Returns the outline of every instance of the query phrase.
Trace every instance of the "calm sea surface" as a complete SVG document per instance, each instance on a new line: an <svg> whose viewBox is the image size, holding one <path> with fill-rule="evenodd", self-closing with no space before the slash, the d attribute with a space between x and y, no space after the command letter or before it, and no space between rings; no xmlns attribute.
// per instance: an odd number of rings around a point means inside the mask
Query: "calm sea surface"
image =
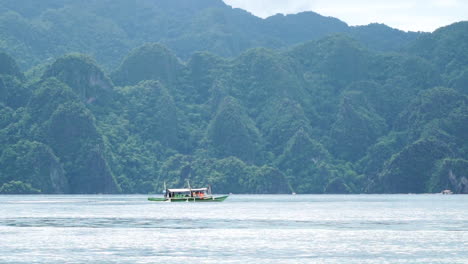
<svg viewBox="0 0 468 264"><path fill-rule="evenodd" d="M160 203L146 201L147 196L136 195L66 196L0 196L0 263L235 263L468 263L468 196L449 195L232 195L224 203Z"/></svg>

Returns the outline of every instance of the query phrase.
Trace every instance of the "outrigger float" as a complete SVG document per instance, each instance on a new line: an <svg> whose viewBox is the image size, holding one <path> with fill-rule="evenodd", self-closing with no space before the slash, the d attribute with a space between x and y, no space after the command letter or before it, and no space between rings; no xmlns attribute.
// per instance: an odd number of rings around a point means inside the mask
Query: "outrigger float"
<svg viewBox="0 0 468 264"><path fill-rule="evenodd" d="M211 191L211 187L205 188L190 188L190 185L189 188L177 189L166 189L165 187L164 193L164 198L152 197L147 198L149 201L160 202L221 202L225 200L229 195L221 196L216 196L218 197L213 196Z"/></svg>

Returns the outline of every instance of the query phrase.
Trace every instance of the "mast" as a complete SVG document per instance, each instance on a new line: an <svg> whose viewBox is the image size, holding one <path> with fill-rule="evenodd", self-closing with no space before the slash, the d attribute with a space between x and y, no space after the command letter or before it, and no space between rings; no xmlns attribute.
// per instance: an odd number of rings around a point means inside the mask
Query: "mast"
<svg viewBox="0 0 468 264"><path fill-rule="evenodd" d="M187 182L190 193L190 196L193 197L190 184L189 180L187 178Z"/></svg>

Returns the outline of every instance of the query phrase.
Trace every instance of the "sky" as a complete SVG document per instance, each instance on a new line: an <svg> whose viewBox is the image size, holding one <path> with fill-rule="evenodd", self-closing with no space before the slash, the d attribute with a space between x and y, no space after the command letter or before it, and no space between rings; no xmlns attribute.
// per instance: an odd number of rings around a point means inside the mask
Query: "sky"
<svg viewBox="0 0 468 264"><path fill-rule="evenodd" d="M406 31L420 31L431 32L441 27L460 21L468 21L468 0L224 0L225 3L233 7L245 9L255 15L264 18L278 13L285 14L292 14L304 11L313 11L324 16L328 16L335 17L345 22L349 25L366 25L370 23L383 23L389 26Z"/></svg>

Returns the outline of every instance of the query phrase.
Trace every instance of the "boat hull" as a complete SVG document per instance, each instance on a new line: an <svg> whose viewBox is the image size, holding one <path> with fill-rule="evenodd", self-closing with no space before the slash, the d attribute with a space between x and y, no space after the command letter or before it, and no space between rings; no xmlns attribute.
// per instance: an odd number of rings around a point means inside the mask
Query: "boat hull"
<svg viewBox="0 0 468 264"><path fill-rule="evenodd" d="M225 200L228 196L227 194L226 196L210 197L201 198L197 197L193 197L175 198L161 198L149 197L148 199L149 201L160 202L221 202Z"/></svg>

